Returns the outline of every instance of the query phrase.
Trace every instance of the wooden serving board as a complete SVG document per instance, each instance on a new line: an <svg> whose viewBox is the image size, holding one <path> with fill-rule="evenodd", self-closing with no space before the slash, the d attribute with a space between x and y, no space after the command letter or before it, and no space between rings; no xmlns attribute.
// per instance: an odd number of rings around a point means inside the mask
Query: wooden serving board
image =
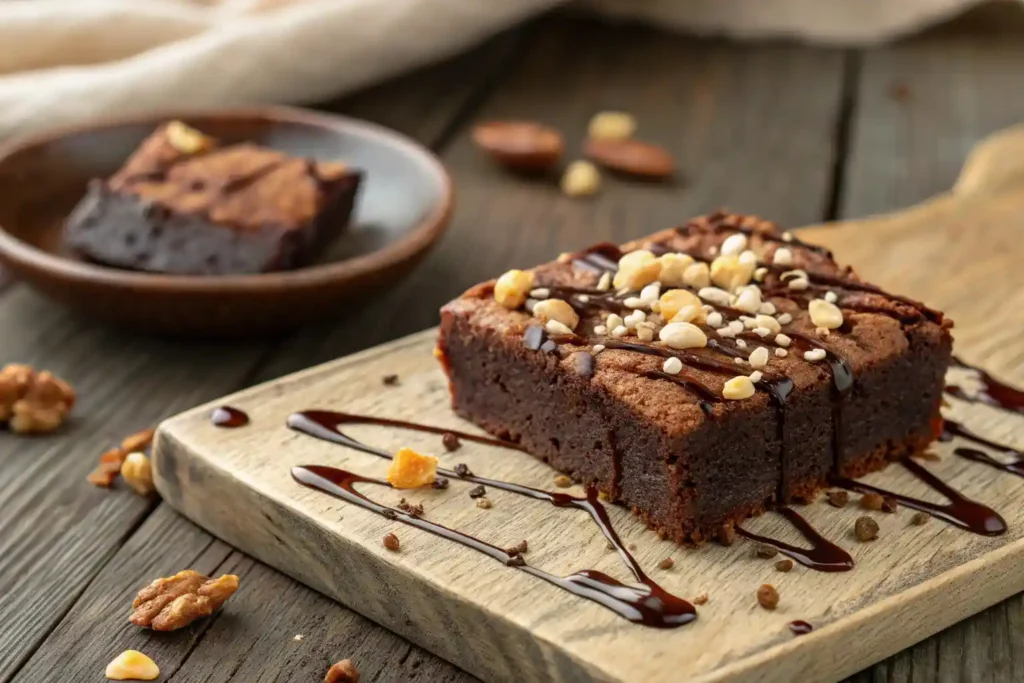
<svg viewBox="0 0 1024 683"><path fill-rule="evenodd" d="M617 530L652 577L670 592L686 597L708 594L695 623L671 631L631 624L605 609L464 548L294 484L288 471L295 464L326 464L383 476L385 461L289 431L284 420L294 411L324 407L471 430L449 410L446 382L432 354L434 331L428 331L222 399L248 412L253 423L239 430L216 429L207 418L213 405L199 407L162 424L154 451L157 489L176 509L227 541L488 681L827 681L851 674L1024 588L1024 479L952 456L949 444L937 447L942 459L926 466L968 496L998 509L1010 526L1003 537L980 537L935 520L912 527L910 509L891 515L872 513L882 528L878 541L859 544L852 535L853 520L865 513L854 504L838 510L818 501L799 510L817 529L850 551L858 564L852 572L826 575L799 566L785 574L753 555L751 543L685 549L659 539L622 508L610 510ZM978 147L953 191L897 214L808 229L800 237L829 246L869 280L940 307L954 319L957 355L1017 384L1024 384L1024 209L1024 128L1005 132ZM503 547L529 539L529 563L560 575L592 567L625 581L624 569L585 515L495 491L488 492L494 508L478 509L462 483L454 482L448 491L405 491L405 497L424 506L427 519L463 530ZM551 489L554 471L525 454L472 444L446 455L438 437L363 425L345 431L390 451L404 445L439 455L445 467L464 461L476 474ZM997 440L1024 448L1024 418L981 406L955 404L950 414ZM888 489L940 500L900 467L866 478ZM799 544L797 534L778 515L770 514L745 524L748 529ZM762 583L775 584L782 598L777 611L765 611L754 598ZM798 618L814 625L813 633L794 638L786 624ZM401 552L386 551L380 540L389 531L401 537ZM394 505L398 492L371 489L373 498ZM402 378L396 387L383 386L381 376L396 373ZM665 556L675 559L670 571L656 567Z"/></svg>

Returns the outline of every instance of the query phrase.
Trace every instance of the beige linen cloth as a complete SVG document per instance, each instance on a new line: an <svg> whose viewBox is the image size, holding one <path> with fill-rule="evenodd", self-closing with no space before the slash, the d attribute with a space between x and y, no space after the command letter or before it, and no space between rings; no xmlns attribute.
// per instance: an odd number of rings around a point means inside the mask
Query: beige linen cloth
<svg viewBox="0 0 1024 683"><path fill-rule="evenodd" d="M945 18L982 0L0 0L0 137L100 117L185 108L204 108L261 103L303 103L327 99L424 63L451 55L522 19L564 4L613 17L637 19L674 28L749 37L780 36L848 44L884 40Z"/></svg>

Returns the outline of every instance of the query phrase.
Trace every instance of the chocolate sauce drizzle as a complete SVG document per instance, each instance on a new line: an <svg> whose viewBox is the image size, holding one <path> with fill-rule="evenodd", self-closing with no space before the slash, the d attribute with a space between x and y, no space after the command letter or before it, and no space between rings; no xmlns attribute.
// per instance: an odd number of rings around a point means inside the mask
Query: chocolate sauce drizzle
<svg viewBox="0 0 1024 683"><path fill-rule="evenodd" d="M980 436L956 421L945 419L943 423L943 430L939 440L949 441L956 437L960 437L1014 458L1010 461L1005 463L997 460L987 453L974 448L964 447L959 447L954 450L955 454L966 459L993 467L1002 471L1024 477L1024 453L1010 447L996 443Z"/></svg>
<svg viewBox="0 0 1024 683"><path fill-rule="evenodd" d="M229 406L220 406L212 411L210 418L213 425L223 428L237 428L245 426L249 424L250 420L249 416L242 410Z"/></svg>
<svg viewBox="0 0 1024 683"><path fill-rule="evenodd" d="M620 540L595 489L590 487L585 498L477 476L462 467L451 470L438 467L438 473L444 476L547 502L558 508L568 508L586 511L604 536L614 547L636 581L637 585L626 585L599 571L587 569L562 577L531 566L518 553L499 548L473 536L374 502L354 489L355 484L365 483L391 487L387 481L365 477L332 467L310 465L292 468L292 476L300 484L323 492L390 519L396 520L475 550L497 561L599 604L631 622L662 629L676 628L696 620L696 610L690 603L669 593L648 577ZM327 411L305 411L289 416L287 426L298 432L386 459L393 458L390 453L358 441L341 432L339 426L347 424L374 424L437 434L452 433L463 440L521 450L517 444L461 432L408 422Z"/></svg>
<svg viewBox="0 0 1024 683"><path fill-rule="evenodd" d="M774 509L792 524L812 546L806 549L768 537L756 534L737 526L736 530L738 534L748 539L774 547L782 554L811 569L824 572L842 572L851 570L854 566L853 558L844 550L826 539L818 532L798 513L790 507L782 506Z"/></svg>
<svg viewBox="0 0 1024 683"><path fill-rule="evenodd" d="M980 403L1014 413L1024 414L1024 391L1015 388L996 379L982 369L968 364L954 356L951 365L974 372L985 386L974 396L968 396L958 385L947 385L944 392L959 399L973 403Z"/></svg>
<svg viewBox="0 0 1024 683"><path fill-rule="evenodd" d="M808 634L813 631L813 626L807 622L802 620L794 620L788 624L789 629L796 636Z"/></svg>

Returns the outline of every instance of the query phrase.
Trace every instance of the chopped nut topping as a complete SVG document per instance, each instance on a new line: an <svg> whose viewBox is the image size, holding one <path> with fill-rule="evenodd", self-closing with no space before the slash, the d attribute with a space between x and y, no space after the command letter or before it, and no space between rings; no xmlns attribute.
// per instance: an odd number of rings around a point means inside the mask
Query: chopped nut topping
<svg viewBox="0 0 1024 683"><path fill-rule="evenodd" d="M547 288L538 288L530 291L528 295L532 298L540 300L547 299L550 295L550 290Z"/></svg>
<svg viewBox="0 0 1024 683"><path fill-rule="evenodd" d="M221 607L224 603L238 589L238 576L227 574L214 579L190 570L185 570L173 576L156 580L140 590L133 603L134 610L130 617L131 624L159 631L172 631L183 627L200 618L208 616Z"/></svg>
<svg viewBox="0 0 1024 683"><path fill-rule="evenodd" d="M588 136L595 139L619 141L631 138L636 129L636 121L634 117L626 112L612 111L604 111L596 114L592 117L588 125Z"/></svg>
<svg viewBox="0 0 1024 683"><path fill-rule="evenodd" d="M725 382L723 389L723 397L730 400L741 400L749 398L755 394L755 386L748 376L740 375Z"/></svg>
<svg viewBox="0 0 1024 683"><path fill-rule="evenodd" d="M785 313L778 315L777 319L780 325L786 325L792 322L792 315L788 313Z"/></svg>
<svg viewBox="0 0 1024 683"><path fill-rule="evenodd" d="M836 490L834 491L830 491L826 494L828 503L834 507L840 508L845 507L849 499L849 495L847 491L841 490Z"/></svg>
<svg viewBox="0 0 1024 683"><path fill-rule="evenodd" d="M708 264L703 262L698 262L692 264L686 268L683 274L683 281L686 286L693 288L700 288L709 286L711 284L710 271Z"/></svg>
<svg viewBox="0 0 1024 683"><path fill-rule="evenodd" d="M781 326L777 320L771 315L760 313L755 316L755 321L758 327L767 328L773 335L781 332Z"/></svg>
<svg viewBox="0 0 1024 683"><path fill-rule="evenodd" d="M619 325L619 326L611 330L610 336L614 338L620 338L624 336L628 333L628 329L623 325Z"/></svg>
<svg viewBox="0 0 1024 683"><path fill-rule="evenodd" d="M674 560L670 557L666 557L660 561L658 565L660 569L667 570L671 569L674 565Z"/></svg>
<svg viewBox="0 0 1024 683"><path fill-rule="evenodd" d="M638 250L626 254L619 260L618 270L613 279L613 284L616 289L625 288L631 290L639 290L658 279L661 268L661 261L657 259L653 253L647 250Z"/></svg>
<svg viewBox="0 0 1024 683"><path fill-rule="evenodd" d="M0 423L9 423L11 431L17 434L40 434L55 431L63 422L75 404L76 396L70 385L47 371L37 372L29 366L10 364L0 369Z"/></svg>
<svg viewBox="0 0 1024 683"><path fill-rule="evenodd" d="M331 666L324 679L325 683L359 683L360 675L353 663L348 659L344 659Z"/></svg>
<svg viewBox="0 0 1024 683"><path fill-rule="evenodd" d="M664 326L659 333L659 339L674 349L680 349L701 348L707 346L707 337L699 327L690 323L682 322L673 322Z"/></svg>
<svg viewBox="0 0 1024 683"><path fill-rule="evenodd" d="M567 488L571 486L572 482L571 478L565 475L557 475L554 479L554 483L556 487L563 488Z"/></svg>
<svg viewBox="0 0 1024 683"><path fill-rule="evenodd" d="M654 338L654 329L647 327L638 327L636 334L639 340L644 341L652 341Z"/></svg>
<svg viewBox="0 0 1024 683"><path fill-rule="evenodd" d="M733 307L746 312L756 314L760 308L761 304L761 294L760 289L756 286L750 286L742 289L733 305Z"/></svg>
<svg viewBox="0 0 1024 683"><path fill-rule="evenodd" d="M141 496L149 495L155 491L150 460L144 453L135 452L127 455L121 466L121 474L125 481Z"/></svg>
<svg viewBox="0 0 1024 683"><path fill-rule="evenodd" d="M759 313L768 316L773 316L776 312L776 307L770 302L763 302L759 310Z"/></svg>
<svg viewBox="0 0 1024 683"><path fill-rule="evenodd" d="M878 538L879 526L875 520L866 516L862 516L855 521L854 532L857 539L862 542L872 541Z"/></svg>
<svg viewBox="0 0 1024 683"><path fill-rule="evenodd" d="M746 250L748 241L746 235L742 233L735 233L726 238L721 245L719 253L723 255L738 255Z"/></svg>
<svg viewBox="0 0 1024 683"><path fill-rule="evenodd" d="M491 501L485 497L481 497L476 500L476 504L478 508L485 509L491 509L492 505Z"/></svg>
<svg viewBox="0 0 1024 683"><path fill-rule="evenodd" d="M119 655L106 666L105 677L111 680L154 680L160 676L160 669L151 658L137 650L126 650Z"/></svg>
<svg viewBox="0 0 1024 683"><path fill-rule="evenodd" d="M778 346L783 347L789 347L792 341L790 336L780 333L775 336L775 342Z"/></svg>
<svg viewBox="0 0 1024 683"><path fill-rule="evenodd" d="M572 334L573 330L557 320L548 320L545 324L545 329L548 333L556 335L567 335Z"/></svg>
<svg viewBox="0 0 1024 683"><path fill-rule="evenodd" d="M537 303L533 309L533 315L546 322L555 321L568 329L570 333L575 328L579 321L579 316L569 303L561 299L546 299Z"/></svg>
<svg viewBox="0 0 1024 683"><path fill-rule="evenodd" d="M787 356L788 354L787 350L783 348L776 348L774 352L774 354L778 357L783 358Z"/></svg>
<svg viewBox="0 0 1024 683"><path fill-rule="evenodd" d="M794 565L793 561L789 559L784 559L776 562L774 566L779 571L785 573L791 571Z"/></svg>
<svg viewBox="0 0 1024 683"><path fill-rule="evenodd" d="M803 356L805 360L811 362L815 362L823 360L827 355L825 350L820 348L817 348L804 352Z"/></svg>
<svg viewBox="0 0 1024 683"><path fill-rule="evenodd" d="M400 550L400 539L393 533L388 533L383 537L382 542L383 546L390 551L397 552Z"/></svg>
<svg viewBox="0 0 1024 683"><path fill-rule="evenodd" d="M668 287L681 287L687 284L684 278L684 274L689 267L694 263L694 259L687 254L673 253L667 253L657 258L661 265L661 269L659 279L663 286Z"/></svg>
<svg viewBox="0 0 1024 683"><path fill-rule="evenodd" d="M716 328L721 327L723 323L723 318L721 313L716 311L707 314L706 321L709 326Z"/></svg>
<svg viewBox="0 0 1024 683"><path fill-rule="evenodd" d="M453 452L457 450L461 447L461 442L459 438L455 433L449 432L444 432L442 439L442 443L447 452Z"/></svg>
<svg viewBox="0 0 1024 683"><path fill-rule="evenodd" d="M700 299L690 291L683 289L670 289L661 295L659 302L660 313L665 320L680 322L694 322L699 323L704 321L705 316ZM675 320L676 316L685 308L688 309L687 320Z"/></svg>
<svg viewBox="0 0 1024 683"><path fill-rule="evenodd" d="M575 198L589 196L595 194L599 188L601 179L599 171L593 163L583 160L575 160L568 165L562 177L560 185L562 192L567 196Z"/></svg>
<svg viewBox="0 0 1024 683"><path fill-rule="evenodd" d="M835 304L823 299L815 299L809 302L808 309L812 323L817 327L822 327L830 330L837 329L843 325L843 315L841 311Z"/></svg>
<svg viewBox="0 0 1024 683"><path fill-rule="evenodd" d="M738 348L742 349L746 349L748 345L746 341L742 339L737 339L735 343L737 347Z"/></svg>
<svg viewBox="0 0 1024 683"><path fill-rule="evenodd" d="M673 375L678 374L683 369L683 365L680 359L675 357L672 357L665 360L662 368L665 373Z"/></svg>
<svg viewBox="0 0 1024 683"><path fill-rule="evenodd" d="M596 344L595 346L594 344L592 351L593 355L596 355L605 350L605 345L600 344Z"/></svg>
<svg viewBox="0 0 1024 683"><path fill-rule="evenodd" d="M797 291L802 291L807 289L810 285L809 280L805 278L796 278L788 281L788 288Z"/></svg>
<svg viewBox="0 0 1024 683"><path fill-rule="evenodd" d="M763 373L755 370L749 376L752 382L756 383L761 381L763 377Z"/></svg>
<svg viewBox="0 0 1024 683"><path fill-rule="evenodd" d="M773 257L773 265L780 266L790 266L793 262L793 255L790 249L784 247L780 247L775 250Z"/></svg>
<svg viewBox="0 0 1024 683"><path fill-rule="evenodd" d="M599 280L597 285L597 289L602 291L606 291L610 289L612 285L612 275L608 272L604 272L601 276Z"/></svg>
<svg viewBox="0 0 1024 683"><path fill-rule="evenodd" d="M706 604L709 599L707 593L703 593L693 598L692 603L699 606Z"/></svg>
<svg viewBox="0 0 1024 683"><path fill-rule="evenodd" d="M522 307L534 285L534 276L532 272L512 269L506 272L495 282L494 293L495 301L505 308L516 309Z"/></svg>
<svg viewBox="0 0 1024 683"><path fill-rule="evenodd" d="M758 590L756 594L757 600L761 607L767 610L772 610L776 609L780 599L778 592L775 587L769 584L763 584Z"/></svg>
<svg viewBox="0 0 1024 683"><path fill-rule="evenodd" d="M864 509L872 510L876 511L881 510L884 502L883 496L877 493L870 492L863 495L860 500L860 506Z"/></svg>
<svg viewBox="0 0 1024 683"><path fill-rule="evenodd" d="M711 303L717 306L730 306L730 295L726 290L715 287L704 287L698 290L698 296L702 299Z"/></svg>
<svg viewBox="0 0 1024 683"><path fill-rule="evenodd" d="M830 291L825 294L824 299L827 302L835 304L838 300L838 296L834 291Z"/></svg>
<svg viewBox="0 0 1024 683"><path fill-rule="evenodd" d="M765 368L769 359L769 350L765 347L758 347L751 352L748 358L751 367L761 370Z"/></svg>
<svg viewBox="0 0 1024 683"><path fill-rule="evenodd" d="M757 265L747 262L741 262L740 255L730 254L723 254L714 259L710 267L710 277L712 282L726 291L731 292L749 283L753 276Z"/></svg>
<svg viewBox="0 0 1024 683"><path fill-rule="evenodd" d="M395 455L387 473L387 481L396 489L409 489L427 486L435 481L438 461L436 457L421 454L411 449L402 447Z"/></svg>

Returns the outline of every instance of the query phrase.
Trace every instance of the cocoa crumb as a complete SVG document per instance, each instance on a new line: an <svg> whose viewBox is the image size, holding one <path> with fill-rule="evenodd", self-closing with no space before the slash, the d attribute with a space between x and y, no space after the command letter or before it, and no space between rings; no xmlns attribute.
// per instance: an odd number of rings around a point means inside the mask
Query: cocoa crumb
<svg viewBox="0 0 1024 683"><path fill-rule="evenodd" d="M606 548L609 550L615 550L615 545L611 542L607 542L606 544Z"/></svg>
<svg viewBox="0 0 1024 683"><path fill-rule="evenodd" d="M481 498L486 495L486 489L483 485L479 485L469 490L468 494L470 498Z"/></svg>
<svg viewBox="0 0 1024 683"><path fill-rule="evenodd" d="M784 559L776 562L774 566L778 571L783 572L787 572L791 571L794 565L793 561L789 559Z"/></svg>
<svg viewBox="0 0 1024 683"><path fill-rule="evenodd" d="M458 476L463 478L473 476L473 474L466 464L462 463L455 464L454 471Z"/></svg>
<svg viewBox="0 0 1024 683"><path fill-rule="evenodd" d="M457 451L461 446L461 442L458 436L451 432L445 432L442 438L443 446L449 452Z"/></svg>
<svg viewBox="0 0 1024 683"><path fill-rule="evenodd" d="M872 541L877 538L879 530L879 526L875 520L866 516L862 516L855 521L854 532L857 539L862 542Z"/></svg>
<svg viewBox="0 0 1024 683"><path fill-rule="evenodd" d="M847 491L843 490L837 490L835 491L830 491L826 494L828 503L834 507L839 508L845 507L849 500L849 495Z"/></svg>
<svg viewBox="0 0 1024 683"><path fill-rule="evenodd" d="M400 550L400 542L397 536L393 533L388 533L383 537L382 542L385 548L391 551L396 552Z"/></svg>
<svg viewBox="0 0 1024 683"><path fill-rule="evenodd" d="M358 671L351 661L346 659L338 662L331 666L324 679L324 683L358 683L360 679L360 675Z"/></svg>
<svg viewBox="0 0 1024 683"><path fill-rule="evenodd" d="M434 489L441 490L445 490L449 488L450 483L448 478L436 478L432 485Z"/></svg>
<svg viewBox="0 0 1024 683"><path fill-rule="evenodd" d="M422 516L424 512L422 504L414 504L410 503L404 498L402 498L396 507L413 516L418 517Z"/></svg>
<svg viewBox="0 0 1024 683"><path fill-rule="evenodd" d="M528 543L526 540L522 540L517 544L506 549L506 552L513 555L521 555L526 553L528 549Z"/></svg>
<svg viewBox="0 0 1024 683"><path fill-rule="evenodd" d="M386 386L394 386L398 384L399 378L398 374L387 374L382 379L382 383Z"/></svg>
<svg viewBox="0 0 1024 683"><path fill-rule="evenodd" d="M626 547L631 551L636 551L637 547L635 543L631 543Z"/></svg>
<svg viewBox="0 0 1024 683"><path fill-rule="evenodd" d="M780 600L779 594L775 587L769 584L763 584L758 590L756 594L757 600L761 607L767 610L775 610Z"/></svg>
<svg viewBox="0 0 1024 683"><path fill-rule="evenodd" d="M674 565L674 561L671 557L666 557L660 561L658 565L660 569L667 570L671 569Z"/></svg>
<svg viewBox="0 0 1024 683"><path fill-rule="evenodd" d="M571 478L565 475L559 475L554 478L554 483L556 487L561 488L567 488L571 486L572 482Z"/></svg>
<svg viewBox="0 0 1024 683"><path fill-rule="evenodd" d="M721 527L719 531L718 538L719 542L724 546L732 546L735 542L737 535L732 524L726 524Z"/></svg>
<svg viewBox="0 0 1024 683"><path fill-rule="evenodd" d="M890 513L894 513L898 510L898 505L896 500L890 497L885 497L882 502L881 509L883 512Z"/></svg>
<svg viewBox="0 0 1024 683"><path fill-rule="evenodd" d="M884 500L883 496L877 493L872 492L863 494L859 502L860 506L864 509L873 510L881 510Z"/></svg>
<svg viewBox="0 0 1024 683"><path fill-rule="evenodd" d="M485 497L481 497L476 500L476 504L478 508L485 509L491 509L492 505L491 501Z"/></svg>
<svg viewBox="0 0 1024 683"><path fill-rule="evenodd" d="M757 557L765 559L769 559L778 554L777 549L767 544L757 544L755 547L754 552Z"/></svg>
<svg viewBox="0 0 1024 683"><path fill-rule="evenodd" d="M910 520L910 524L916 526L920 526L926 524L929 520L930 516L926 513L922 512L917 512L912 516Z"/></svg>
<svg viewBox="0 0 1024 683"><path fill-rule="evenodd" d="M693 598L692 603L699 606L707 603L709 599L707 593L703 593Z"/></svg>

